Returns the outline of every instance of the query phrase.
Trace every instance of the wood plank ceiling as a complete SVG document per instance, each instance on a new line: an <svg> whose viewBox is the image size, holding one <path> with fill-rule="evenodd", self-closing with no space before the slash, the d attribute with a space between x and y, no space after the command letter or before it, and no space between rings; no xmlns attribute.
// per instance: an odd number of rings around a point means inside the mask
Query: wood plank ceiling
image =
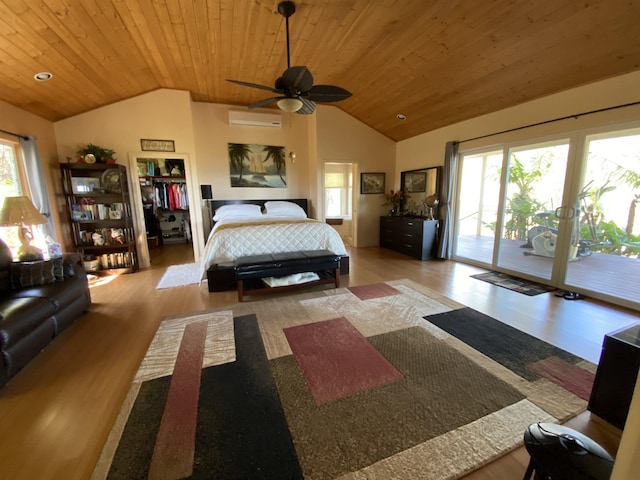
<svg viewBox="0 0 640 480"><path fill-rule="evenodd" d="M338 85L354 93L352 97L334 105L397 142L457 122L580 85L640 69L640 2L632 0L306 0L296 2L297 11L290 19L292 65L307 65L317 83ZM246 105L271 95L267 92L231 84L224 79L236 79L271 86L286 68L285 20L277 12L277 0L0 0L0 99L53 122L159 88L189 90L194 101ZM41 70L53 73L53 80L43 83L34 82L33 75ZM400 112L408 117L401 123L395 117Z"/></svg>

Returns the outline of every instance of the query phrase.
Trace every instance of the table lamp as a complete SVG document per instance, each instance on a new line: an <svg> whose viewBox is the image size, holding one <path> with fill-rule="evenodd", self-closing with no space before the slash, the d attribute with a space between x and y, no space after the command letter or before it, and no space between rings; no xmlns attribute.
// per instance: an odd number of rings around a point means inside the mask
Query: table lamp
<svg viewBox="0 0 640 480"><path fill-rule="evenodd" d="M17 252L19 261L30 261L43 259L43 255L42 250L30 244L33 239L33 234L31 230L32 225L46 224L47 220L35 207L29 198L25 196L18 196L14 197L5 197L4 202L0 211L0 226L18 226L21 245Z"/></svg>

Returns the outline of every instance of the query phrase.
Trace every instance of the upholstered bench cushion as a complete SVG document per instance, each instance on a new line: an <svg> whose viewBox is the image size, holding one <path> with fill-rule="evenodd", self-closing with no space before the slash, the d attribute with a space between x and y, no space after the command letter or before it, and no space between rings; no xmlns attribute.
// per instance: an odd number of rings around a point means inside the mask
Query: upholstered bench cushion
<svg viewBox="0 0 640 480"><path fill-rule="evenodd" d="M339 267L341 256L327 250L313 250L311 251L298 251L258 255L239 257L235 262L236 269L235 272L237 280L256 278L260 278L270 276L278 277L307 271L326 270L332 270Z"/></svg>

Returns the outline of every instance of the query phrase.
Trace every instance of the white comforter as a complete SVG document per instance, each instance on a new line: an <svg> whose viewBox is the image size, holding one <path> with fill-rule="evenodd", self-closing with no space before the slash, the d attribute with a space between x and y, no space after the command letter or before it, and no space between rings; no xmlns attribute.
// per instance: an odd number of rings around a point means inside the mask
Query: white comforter
<svg viewBox="0 0 640 480"><path fill-rule="evenodd" d="M267 219L262 218L258 219L224 220L217 222L209 235L201 261L201 279L206 278L206 271L211 265L232 261L241 256L304 250L320 250L325 249L341 255L347 254L344 244L337 231L327 224L314 220L293 220L289 218L281 218L271 217Z"/></svg>

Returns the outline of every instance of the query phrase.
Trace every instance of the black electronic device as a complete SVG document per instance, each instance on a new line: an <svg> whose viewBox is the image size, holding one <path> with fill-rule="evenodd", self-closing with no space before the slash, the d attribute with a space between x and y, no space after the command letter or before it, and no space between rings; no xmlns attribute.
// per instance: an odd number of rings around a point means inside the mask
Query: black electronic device
<svg viewBox="0 0 640 480"><path fill-rule="evenodd" d="M609 480L612 471L614 460L604 448L588 437L576 431L564 426L550 423L534 423L525 429L524 438L524 444L531 457L531 463L528 474L534 469L536 473L535 479L554 480Z"/></svg>

